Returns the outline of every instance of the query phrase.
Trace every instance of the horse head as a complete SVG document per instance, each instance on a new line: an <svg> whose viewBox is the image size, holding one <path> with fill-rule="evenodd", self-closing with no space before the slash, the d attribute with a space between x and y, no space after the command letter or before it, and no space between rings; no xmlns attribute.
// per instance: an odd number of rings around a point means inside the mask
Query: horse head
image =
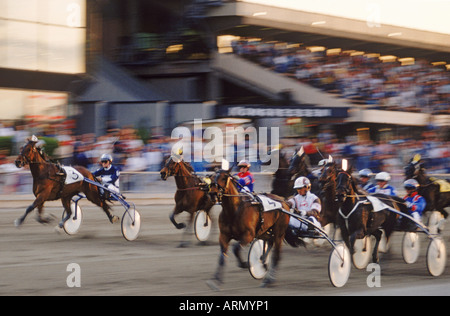
<svg viewBox="0 0 450 316"><path fill-rule="evenodd" d="M224 191L227 187L230 179L232 179L231 172L231 171L233 167L228 161L224 159L222 162L222 165L220 169L216 169L216 174L214 182L216 187L221 191Z"/></svg>
<svg viewBox="0 0 450 316"><path fill-rule="evenodd" d="M30 163L38 161L41 157L40 153L39 155L39 150L36 146L37 142L39 141L37 137L33 135L28 141L26 145L22 148L20 153L16 159L15 164L17 168L21 168Z"/></svg>
<svg viewBox="0 0 450 316"><path fill-rule="evenodd" d="M322 171L319 177L319 182L323 185L330 182L335 180L337 175L337 167L335 161L329 160L328 161L324 166L323 165Z"/></svg>
<svg viewBox="0 0 450 316"><path fill-rule="evenodd" d="M301 148L292 158L288 169L291 176L296 175L298 175L307 176L309 172L308 169L305 159L305 153L303 147L301 147Z"/></svg>
<svg viewBox="0 0 450 316"><path fill-rule="evenodd" d="M420 154L416 154L404 168L405 172L405 179L409 179L417 177L422 170L423 172L423 165Z"/></svg>
<svg viewBox="0 0 450 316"><path fill-rule="evenodd" d="M167 180L168 177L175 175L182 174L187 176L191 175L194 171L192 167L186 162L183 159L181 151L180 153L172 153L166 160L164 166L160 171L160 175L162 180Z"/></svg>
<svg viewBox="0 0 450 316"><path fill-rule="evenodd" d="M348 167L347 162L344 158L343 163L342 170L337 174L336 179L336 198L339 203L343 203L349 195L353 195L355 191L355 184L353 178L351 174L351 167Z"/></svg>

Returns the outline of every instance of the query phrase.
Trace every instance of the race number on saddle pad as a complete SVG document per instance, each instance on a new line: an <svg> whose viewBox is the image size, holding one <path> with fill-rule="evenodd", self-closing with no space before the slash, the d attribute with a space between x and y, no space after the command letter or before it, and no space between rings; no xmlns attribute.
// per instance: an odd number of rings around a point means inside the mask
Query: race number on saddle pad
<svg viewBox="0 0 450 316"><path fill-rule="evenodd" d="M84 176L82 174L72 167L63 166L62 168L63 168L66 174L65 184L70 184L82 181L84 180Z"/></svg>
<svg viewBox="0 0 450 316"><path fill-rule="evenodd" d="M260 201L263 207L263 212L275 210L282 209L282 204L279 202L269 198L267 196L261 195L257 195L257 197Z"/></svg>

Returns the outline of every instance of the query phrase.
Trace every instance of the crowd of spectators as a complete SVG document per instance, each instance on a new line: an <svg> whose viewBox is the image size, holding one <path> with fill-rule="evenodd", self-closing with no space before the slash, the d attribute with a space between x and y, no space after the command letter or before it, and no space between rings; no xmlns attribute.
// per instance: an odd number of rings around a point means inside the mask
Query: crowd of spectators
<svg viewBox="0 0 450 316"><path fill-rule="evenodd" d="M339 49L328 49L317 50L309 49L303 45L277 42L268 42L242 39L232 42L233 53L259 64L276 72L285 74L302 82L362 105L368 108L406 111L439 114L450 114L450 72L443 65L433 66L429 61L408 59L403 61L395 58L381 60L378 55L352 51L343 51Z"/></svg>
<svg viewBox="0 0 450 316"><path fill-rule="evenodd" d="M420 153L426 162L427 172L431 174L450 174L450 142L440 137L436 130L428 130L422 134L421 138L401 138L377 141L362 140L355 136L340 140L333 131L325 130L313 137L281 139L282 151L287 157L291 157L294 151L302 146L307 154L313 169L321 159L331 156L336 160L344 158L351 159L357 171L368 167L374 173L385 171L396 174L401 178L403 174L403 168L415 154ZM121 184L127 190L131 190L145 183L159 179L158 175L146 173L137 181L132 177L128 177L127 174L147 172L157 172L161 169L164 158L170 154L173 145L176 141L167 136L153 136L145 143L139 138L136 130L132 128L124 128L110 131L105 135L96 138L93 134L74 135L70 130L65 131L59 130L53 135L47 132L45 136L52 136L58 139L59 145L53 157L65 165L82 165L94 172L99 166L99 157L106 152L113 155L115 165L120 167L123 174ZM13 136L13 153L0 152L0 188L2 192L8 193L17 191L21 181L14 163L19 149L31 135L31 131L21 127L5 126L0 126L0 135ZM193 162L192 164L196 171L207 171L210 164L203 162ZM251 172L257 172L261 170L261 161L252 162Z"/></svg>
<svg viewBox="0 0 450 316"><path fill-rule="evenodd" d="M310 138L300 138L286 142L288 146L292 150L287 149L289 156L294 148L304 147L305 152L310 159L310 164L314 167L321 160L330 156L339 161L344 158L351 160L355 172L367 168L371 170L374 174L382 171L386 171L394 174L403 175L405 167L416 154L420 154L427 170L427 174L446 174L450 173L450 142L443 139L433 130L428 130L423 133L420 139L407 137L376 141L359 139L355 136L351 136L344 140L337 138L335 134L327 131Z"/></svg>

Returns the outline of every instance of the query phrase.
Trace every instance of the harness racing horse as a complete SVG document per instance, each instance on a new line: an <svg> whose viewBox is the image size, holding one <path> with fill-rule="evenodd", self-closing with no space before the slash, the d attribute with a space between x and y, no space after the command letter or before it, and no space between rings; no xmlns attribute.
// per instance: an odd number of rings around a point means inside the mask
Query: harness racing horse
<svg viewBox="0 0 450 316"><path fill-rule="evenodd" d="M306 155L302 147L298 152L296 152L289 162L288 162L284 154L280 158L280 165L275 175L275 179L273 180L271 193L286 198L290 197L296 194L295 190L293 188L294 183L297 178L301 176L309 177L310 173L306 160ZM315 181L311 181L312 183L312 192L318 192L317 184Z"/></svg>
<svg viewBox="0 0 450 316"><path fill-rule="evenodd" d="M177 229L181 229L186 228L184 234L190 234L193 221L195 215L198 210L204 210L208 215L215 203L215 199L209 191L210 189L210 184L206 183L199 177L193 174L194 170L188 163L184 162L181 156L174 154L167 158L164 166L160 171L161 180L167 180L168 177L173 175L175 179L177 190L174 197L176 204L172 213L170 216L170 220ZM176 222L175 216L184 211L190 214L188 225ZM179 247L186 247L189 243L186 238L188 236L183 236L185 237L181 242Z"/></svg>
<svg viewBox="0 0 450 316"><path fill-rule="evenodd" d="M378 263L379 259L378 254L378 248L382 235L381 229L384 230L388 242L397 221L397 214L386 210L379 210L375 211L371 202L362 195L358 194L355 182L351 174L351 169L344 168L338 174L336 180L336 197L339 204L339 215L337 219L338 226L341 230L342 238L349 249L352 256L355 252L354 245L356 239L362 239L367 236L375 236L376 242L372 254L372 259L374 263ZM406 207L401 199L380 194L372 195L378 198L387 205L406 213Z"/></svg>
<svg viewBox="0 0 450 316"><path fill-rule="evenodd" d="M279 166L277 170L274 175L274 178L272 182L272 189L271 193L277 195L281 196L286 198L292 195L292 190L293 182L291 173L289 168L290 164L284 154L280 153Z"/></svg>
<svg viewBox="0 0 450 316"><path fill-rule="evenodd" d="M225 264L225 260L231 239L239 241L233 247L233 252L239 263L239 267L245 268L249 265L241 259L240 252L241 248L251 242L256 238L268 241L270 245L274 249L271 266L263 281L262 285L267 286L271 284L275 281L275 274L280 258L282 244L289 221L289 215L276 209L274 210L263 212L260 204L251 193L247 193L241 192L237 189L238 183L230 174L230 170L220 170L216 172L215 187L222 205L222 210L219 216L219 233L220 253L219 260L216 272L213 279L208 281L208 285L217 290L219 284L223 283L223 273ZM265 194L265 196L279 203L280 207L289 212L290 208L282 197L271 194Z"/></svg>
<svg viewBox="0 0 450 316"><path fill-rule="evenodd" d="M88 183L84 181L80 181L69 184L65 184L65 174L61 172L61 167L54 163L50 162L48 158L36 145L38 141L37 137L33 136L22 149L15 162L17 168L21 168L28 164L33 178L33 192L36 198L32 204L27 208L25 214L14 222L16 226L22 225L27 215L38 207L38 222L45 223L50 222L42 217L44 204L47 201L56 200L61 199L66 215L58 225L61 229L65 222L71 217L72 213L70 205L72 198L79 193L84 193L89 201L102 208L107 215L111 223L117 222L120 219L110 213L110 206L102 199L97 186ZM75 166L74 168L85 178L95 181L94 177L88 169L80 166Z"/></svg>
<svg viewBox="0 0 450 316"><path fill-rule="evenodd" d="M425 169L421 159L421 155L417 155L411 159L407 166L405 166L405 179L415 179L419 184L418 193L425 198L426 202L426 207L423 213L436 210L441 213L445 219L449 216L445 208L450 206L450 191L441 192L441 182L443 186L448 185L448 181L444 180L440 180L432 179L425 174Z"/></svg>
<svg viewBox="0 0 450 316"><path fill-rule="evenodd" d="M320 176L319 177L319 187L321 188L319 193L319 197L322 203L322 209L320 221L323 228L329 223L336 224L336 220L339 208L339 206L336 202L336 178L338 173L338 169L337 164L333 161L328 161L323 168Z"/></svg>

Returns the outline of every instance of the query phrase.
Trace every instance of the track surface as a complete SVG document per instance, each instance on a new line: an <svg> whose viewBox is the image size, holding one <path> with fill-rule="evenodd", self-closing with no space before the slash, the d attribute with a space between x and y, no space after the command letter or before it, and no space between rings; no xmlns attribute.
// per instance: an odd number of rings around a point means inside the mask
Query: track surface
<svg viewBox="0 0 450 316"><path fill-rule="evenodd" d="M141 232L137 241L129 242L122 237L119 224L110 224L101 209L82 203L84 218L80 232L75 237L56 233L54 229L56 222L50 225L41 225L34 220L34 213L30 215L20 229L14 228L13 221L24 213L24 208L0 205L0 295L90 295L216 296L345 295L450 295L450 269L448 263L445 273L437 278L429 276L426 268L425 255L428 242L421 233L421 254L417 263L410 265L403 263L400 250L402 233L394 233L390 253L381 255L381 288L369 288L366 281L372 271L352 269L349 281L344 288L334 288L329 282L327 268L330 247L317 248L313 247L294 249L287 245L283 248L282 259L278 272L276 285L271 288L260 288L260 281L253 279L248 272L237 267L236 260L232 254L227 258L225 282L219 292L213 291L205 284L215 271L219 253L217 219L221 206L215 206L212 213L214 225L211 241L202 246L193 238L190 248L178 248L183 232L176 230L167 218L173 206L144 204L137 207L141 216ZM67 280L73 270L66 270L71 262L80 265L81 287L68 287ZM49 206L46 214L54 214L59 219L62 213L61 207ZM447 223L444 236L449 253L450 230ZM121 216L124 209L120 206L114 206L115 214ZM188 217L181 214L177 221L182 221ZM247 256L248 246L242 253Z"/></svg>

